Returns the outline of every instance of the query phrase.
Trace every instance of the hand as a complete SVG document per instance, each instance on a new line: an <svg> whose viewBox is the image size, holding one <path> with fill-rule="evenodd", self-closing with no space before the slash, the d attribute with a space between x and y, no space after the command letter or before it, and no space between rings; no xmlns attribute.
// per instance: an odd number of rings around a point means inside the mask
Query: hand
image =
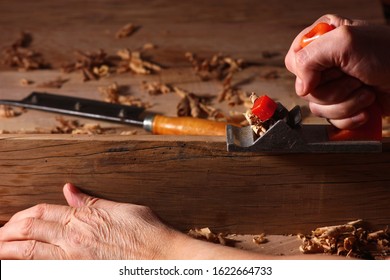
<svg viewBox="0 0 390 280"><path fill-rule="evenodd" d="M390 27L384 26L370 25L362 21L345 19L334 15L327 15L320 18L311 26L305 29L295 38L285 59L286 68L297 76L295 86L297 94L307 100L314 115L326 118L333 124L342 129L351 129L357 127L368 121L369 116L366 111L367 107L376 102L380 104L384 115L390 115L390 58L388 54L390 47ZM304 48L299 47L301 38L319 22L325 22L337 28L321 36Z"/></svg>
<svg viewBox="0 0 390 280"><path fill-rule="evenodd" d="M92 197L82 193L70 184L65 184L64 189L64 194L69 206L41 204L15 214L0 230L0 259L153 259L166 257L166 252L174 253L172 249L174 236L180 234L164 225L152 212L149 208L130 204L118 203ZM170 246L170 251L165 247Z"/></svg>

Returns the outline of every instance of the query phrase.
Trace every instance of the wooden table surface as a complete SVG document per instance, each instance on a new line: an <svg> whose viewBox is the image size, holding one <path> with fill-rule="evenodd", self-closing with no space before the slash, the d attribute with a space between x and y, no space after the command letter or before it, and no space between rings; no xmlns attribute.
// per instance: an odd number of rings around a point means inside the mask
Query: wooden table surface
<svg viewBox="0 0 390 280"><path fill-rule="evenodd" d="M0 6L0 48L5 48L16 40L20 31L29 31L33 36L32 48L43 54L44 58L52 65L53 69L25 72L20 72L0 65L0 98L19 99L34 90L38 90L97 99L102 100L98 87L108 85L114 82L129 88L128 93L153 104L150 110L168 115L175 115L179 97L174 94L155 97L148 96L141 88L141 81L157 81L171 84L201 95L216 95L221 89L221 83L216 81L203 82L195 75L188 60L184 56L185 52L192 52L206 59L218 53L256 63L257 66L249 67L234 76L234 83L245 81L240 88L245 91L266 94L280 101L289 109L297 104L304 106L304 102L297 98L294 91L294 78L284 67L284 57L293 39L301 30L323 14L334 13L353 18L359 18L378 23L384 23L380 2L367 0L329 1L257 1L253 0L239 1L229 0L222 3L213 1L199 1L195 4L187 1L140 1L70 1L62 2L45 0L43 1L1 1ZM83 82L79 73L65 74L58 70L62 64L75 60L75 51L96 51L101 48L109 55L114 55L119 49L126 48L133 50L139 49L146 43L153 43L157 48L146 52L147 56L164 67L163 71L154 75L115 74L97 81ZM38 127L51 127L57 123L53 115L30 111L17 118L1 119L0 130L33 130ZM128 38L116 39L115 32L130 21L141 28ZM37 84L58 78L70 79L61 89L37 88ZM225 102L221 103L215 102L214 106L228 113L232 111L241 113L246 110L241 106L229 107ZM19 82L24 78L34 81L32 85L22 87ZM278 79L268 79L264 77L272 71L277 73ZM321 119L313 118L309 117L305 121L323 123ZM263 52L271 52L276 55L271 58L263 57Z"/></svg>
<svg viewBox="0 0 390 280"><path fill-rule="evenodd" d="M0 65L0 99L21 99L34 90L39 90L102 100L98 87L108 85L114 82L129 87L129 93L153 104L150 110L168 115L175 115L179 97L174 94L152 97L145 94L140 85L142 81L157 81L172 84L196 93L216 95L221 89L220 81L202 81L194 73L184 53L189 51L205 58L220 53L254 63L254 66L246 68L235 76L235 82L250 79L240 87L247 92L266 93L291 108L294 104L305 105L294 93L294 78L284 67L284 57L293 39L301 30L323 14L334 13L353 18L358 18L377 23L384 23L380 1L365 0L291 1L259 0L195 1L168 0L150 1L74 1L0 1L0 49L9 46L22 30L31 32L34 38L32 47L43 54L46 60L52 64L53 69L22 72ZM74 61L75 50L88 51L103 49L109 54L115 54L117 50L124 48L135 50L140 48L146 43L153 43L158 48L147 51L147 56L164 67L160 73L146 76L127 73L117 74L95 81L83 82L80 73L63 74L59 68L65 62ZM28 142L21 142L24 152L13 151L6 136L0 159L0 164L3 168L2 175L7 177L0 185L4 195L2 202L9 209L2 211L2 220L10 216L9 210L17 210L20 204L10 201L12 190L18 183L25 187L16 192L23 195L26 190L47 194L49 201L61 202L60 186L51 191L46 187L26 184L26 180L38 178L50 184L54 182L34 173L41 167L34 167L30 174L28 164L32 161L39 164L39 157L31 158L24 163L15 163L11 157L22 159L24 153L32 148ZM56 123L54 114L30 111L16 118L0 119L0 130L28 132L38 128L53 127ZM241 247L273 254L297 254L297 240L290 237L282 240L280 236L270 238L274 242L255 248L243 242ZM129 38L115 39L117 29L130 22L142 27ZM37 89L36 84L57 78L62 77L70 80L59 89ZM215 106L225 111L244 112L243 106L230 107L224 103L216 103ZM20 86L20 80L24 78L34 80L34 85ZM59 168L49 160L42 164L42 168ZM308 115L305 121L320 123L325 121ZM68 168L61 179L78 175ZM266 74L275 71L279 76L275 79L265 79ZM263 57L262 52L271 52L277 54L271 58ZM8 177L11 166L20 170ZM86 176L80 181L88 185L88 177L94 182L94 178ZM91 164L104 164L105 159L101 158ZM43 150L52 150L50 142ZM109 123L100 123L106 127L114 126ZM318 205L309 206L319 211ZM118 126L122 131L130 128ZM380 222L385 223L383 214ZM332 167L326 172L333 172ZM151 202L158 206L159 202ZM297 189L300 183L296 181Z"/></svg>

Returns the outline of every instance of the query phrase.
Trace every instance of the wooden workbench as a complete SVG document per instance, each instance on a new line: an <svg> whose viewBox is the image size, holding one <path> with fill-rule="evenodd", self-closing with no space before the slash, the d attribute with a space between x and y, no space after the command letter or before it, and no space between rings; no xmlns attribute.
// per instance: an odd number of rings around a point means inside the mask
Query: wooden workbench
<svg viewBox="0 0 390 280"><path fill-rule="evenodd" d="M360 218L366 219L377 227L389 224L390 202L390 153L372 154L271 155L227 153L224 137L175 137L148 135L140 129L135 136L104 135L84 136L27 134L37 128L51 128L57 123L53 114L29 111L16 118L0 119L0 130L25 133L0 135L0 220L4 223L15 212L38 203L64 203L61 191L63 183L71 181L90 194L115 200L148 205L170 224L184 231L190 228L207 226L216 231L244 233L292 234L309 231L318 226L343 223ZM297 33L323 14L333 13L378 23L384 22L379 1L364 0L332 1L222 1L197 1L195 5L190 1L135 1L68 1L64 3L46 0L36 1L0 2L0 47L8 46L22 29L29 31L34 35L33 48L43 54L53 69L22 72L0 66L0 97L4 99L20 99L38 88L34 85L60 76L70 80L59 89L48 89L54 93L101 99L101 95L96 88L116 82L129 87L129 93L153 104L151 111L175 116L179 97L174 94L152 97L144 93L140 85L143 80L173 84L198 94L216 95L222 88L219 81L201 81L194 73L183 53L190 51L206 58L219 52L249 62L253 65L235 75L235 82L250 81L241 85L242 90L268 94L290 108L294 105L306 105L294 94L294 78L284 67L284 56ZM133 50L141 48L145 43L155 44L158 48L148 51L148 56L165 68L160 73L148 76L129 74L114 74L96 81L83 82L79 73L64 74L59 69L62 63L74 60L74 50L93 51L102 48L109 54L115 54L117 50L125 47ZM115 39L115 31L128 22L140 25L140 29L129 38ZM225 111L244 112L242 105L231 108L226 104L217 102L215 106ZM26 86L18 84L22 78L33 80L34 84ZM307 115L305 121L320 123L325 121ZM277 72L277 79L266 79L266 73ZM263 52L276 53L270 58L262 56ZM114 125L119 131L133 128ZM104 127L113 127L113 124L99 122Z"/></svg>

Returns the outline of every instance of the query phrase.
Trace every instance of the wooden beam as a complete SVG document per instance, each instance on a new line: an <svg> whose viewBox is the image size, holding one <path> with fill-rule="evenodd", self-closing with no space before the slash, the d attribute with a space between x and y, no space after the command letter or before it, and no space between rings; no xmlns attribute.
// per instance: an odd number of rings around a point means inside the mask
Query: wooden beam
<svg viewBox="0 0 390 280"><path fill-rule="evenodd" d="M0 135L0 219L3 223L9 219L13 213L39 203L65 203L61 190L64 182L72 182L88 193L104 198L150 206L168 223L181 230L208 226L214 230L237 233L255 233L282 234L306 232L318 226L342 223L359 218L364 219L380 228L390 223L390 153L388 149L381 154L297 154L269 155L250 153L230 153L226 151L225 139L221 137L175 137L146 135L142 136L80 136L58 135Z"/></svg>

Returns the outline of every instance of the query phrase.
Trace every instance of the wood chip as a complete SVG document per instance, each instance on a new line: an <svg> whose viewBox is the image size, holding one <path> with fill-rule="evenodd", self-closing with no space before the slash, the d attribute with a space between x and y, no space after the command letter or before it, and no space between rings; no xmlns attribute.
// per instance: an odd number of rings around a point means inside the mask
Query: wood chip
<svg viewBox="0 0 390 280"><path fill-rule="evenodd" d="M118 39L129 37L135 33L140 27L141 26L137 26L132 23L128 23L122 27L116 32L115 37Z"/></svg>

